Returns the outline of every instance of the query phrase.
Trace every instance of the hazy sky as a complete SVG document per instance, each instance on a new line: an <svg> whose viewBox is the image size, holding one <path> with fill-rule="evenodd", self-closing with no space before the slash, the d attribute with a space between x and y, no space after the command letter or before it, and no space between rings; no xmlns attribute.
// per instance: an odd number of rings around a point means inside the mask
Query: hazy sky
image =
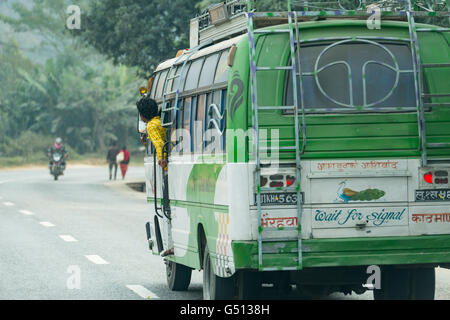
<svg viewBox="0 0 450 320"><path fill-rule="evenodd" d="M0 21L0 50L5 46L9 39L15 39L19 46L27 56L33 60L41 63L51 56L51 51L44 52L38 49L42 40L38 33L28 32L14 32L10 27L10 26ZM0 3L0 14L15 17L19 17L12 8L12 4L15 2L24 3L27 7L31 7L33 2L32 0L2 0Z"/></svg>

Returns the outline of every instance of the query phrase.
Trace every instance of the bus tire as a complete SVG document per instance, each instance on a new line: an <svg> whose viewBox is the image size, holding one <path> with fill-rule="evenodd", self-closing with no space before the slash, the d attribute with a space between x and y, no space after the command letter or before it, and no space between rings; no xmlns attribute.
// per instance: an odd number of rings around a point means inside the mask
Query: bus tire
<svg viewBox="0 0 450 320"><path fill-rule="evenodd" d="M416 268L411 270L411 291L410 289L411 294L410 299L415 300L435 300L435 268Z"/></svg>
<svg viewBox="0 0 450 320"><path fill-rule="evenodd" d="M166 276L168 287L173 291L185 291L188 289L191 279L192 269L186 266L176 263L172 261L168 260L166 263Z"/></svg>
<svg viewBox="0 0 450 320"><path fill-rule="evenodd" d="M234 281L233 277L227 278L223 278L216 275L212 267L211 258L207 245L206 245L204 250L203 267L203 300L231 300L234 296Z"/></svg>

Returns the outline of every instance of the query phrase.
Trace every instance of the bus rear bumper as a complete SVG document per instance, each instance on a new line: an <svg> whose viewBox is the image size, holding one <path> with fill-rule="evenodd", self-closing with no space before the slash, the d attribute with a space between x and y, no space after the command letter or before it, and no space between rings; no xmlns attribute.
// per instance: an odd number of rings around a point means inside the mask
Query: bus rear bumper
<svg viewBox="0 0 450 320"><path fill-rule="evenodd" d="M428 235L426 236L392 237L360 238L318 239L302 240L302 268L377 265L407 265L430 264L450 268L450 235ZM298 258L296 241L287 241L285 242L275 242L271 245L277 250L271 250L265 246L271 253L263 253L263 267L279 268L296 267ZM236 269L258 269L258 248L257 241L233 241L232 246L234 261Z"/></svg>

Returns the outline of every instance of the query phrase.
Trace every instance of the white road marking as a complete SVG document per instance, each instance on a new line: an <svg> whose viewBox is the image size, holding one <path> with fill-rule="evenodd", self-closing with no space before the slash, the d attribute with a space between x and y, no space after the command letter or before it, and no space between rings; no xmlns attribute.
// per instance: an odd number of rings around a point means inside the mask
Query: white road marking
<svg viewBox="0 0 450 320"><path fill-rule="evenodd" d="M30 211L26 210L19 210L19 212L24 214L27 215L34 215L34 213Z"/></svg>
<svg viewBox="0 0 450 320"><path fill-rule="evenodd" d="M54 227L55 225L50 222L40 222L41 225L45 227Z"/></svg>
<svg viewBox="0 0 450 320"><path fill-rule="evenodd" d="M4 202L2 203L6 206L14 206L15 204L11 202Z"/></svg>
<svg viewBox="0 0 450 320"><path fill-rule="evenodd" d="M127 285L126 287L134 292L141 297L145 299L159 299L159 296L152 292L146 288L140 285Z"/></svg>
<svg viewBox="0 0 450 320"><path fill-rule="evenodd" d="M74 242L79 241L77 240L73 237L70 235L59 235L60 238L67 242Z"/></svg>
<svg viewBox="0 0 450 320"><path fill-rule="evenodd" d="M109 264L109 263L99 256L97 255L86 255L84 256L92 262L96 264Z"/></svg>

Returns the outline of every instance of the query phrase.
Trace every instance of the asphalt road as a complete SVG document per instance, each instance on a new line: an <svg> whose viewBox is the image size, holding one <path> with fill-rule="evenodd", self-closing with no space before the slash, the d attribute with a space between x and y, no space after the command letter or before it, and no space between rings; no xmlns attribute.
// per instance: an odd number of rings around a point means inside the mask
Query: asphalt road
<svg viewBox="0 0 450 320"><path fill-rule="evenodd" d="M166 288L165 267L160 257L152 255L147 246L145 228L148 207L145 201L145 195L131 190L120 181L107 181L107 169L96 167L73 167L69 166L65 175L55 182L45 169L10 171L0 171L0 299L142 299L148 296L152 299L202 299L202 274L197 271L193 272L192 283L188 292L172 292ZM144 173L143 167L130 167L127 179L142 178Z"/></svg>
<svg viewBox="0 0 450 320"><path fill-rule="evenodd" d="M120 181L108 181L106 167L74 167L69 165L65 175L55 182L45 168L10 170L0 170L0 299L23 299L27 300L46 299L98 299L102 300L131 299L197 300L202 298L202 272L193 271L191 284L187 292L172 292L166 287L165 266L159 256L153 256L146 245L145 224L148 218L148 206L145 200L145 194L131 190ZM450 270L438 269L436 298L450 300ZM144 167L130 167L127 180L144 179ZM371 300L373 295L369 292L359 296L330 295L327 299L358 299ZM272 292L270 288L264 288L266 298L281 298ZM293 293L283 298L290 299L297 297Z"/></svg>

